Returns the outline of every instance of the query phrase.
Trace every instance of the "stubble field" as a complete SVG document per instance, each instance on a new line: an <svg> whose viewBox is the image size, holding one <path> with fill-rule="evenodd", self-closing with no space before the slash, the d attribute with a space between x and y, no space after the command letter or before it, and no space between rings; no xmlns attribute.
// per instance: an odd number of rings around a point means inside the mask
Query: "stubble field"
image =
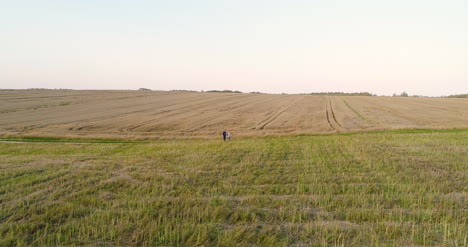
<svg viewBox="0 0 468 247"><path fill-rule="evenodd" d="M190 139L141 141L118 143L108 140L78 140L42 139L22 139L42 143L0 143L0 246L24 245L45 246L95 245L100 246L357 246L466 246L468 238L468 130L418 130L349 134L248 138L224 143L214 139Z"/></svg>
<svg viewBox="0 0 468 247"><path fill-rule="evenodd" d="M0 90L0 246L468 246L468 100L464 99L290 95L115 91L32 90ZM231 142L223 142L219 134L225 128L235 135Z"/></svg>
<svg viewBox="0 0 468 247"><path fill-rule="evenodd" d="M350 96L280 95L221 93L171 92L115 91L36 90L1 90L0 95L0 135L75 137L131 138L218 137L224 128L228 130L236 137L246 136L285 135L305 133L337 133L392 129L425 128L468 128L468 99Z"/></svg>

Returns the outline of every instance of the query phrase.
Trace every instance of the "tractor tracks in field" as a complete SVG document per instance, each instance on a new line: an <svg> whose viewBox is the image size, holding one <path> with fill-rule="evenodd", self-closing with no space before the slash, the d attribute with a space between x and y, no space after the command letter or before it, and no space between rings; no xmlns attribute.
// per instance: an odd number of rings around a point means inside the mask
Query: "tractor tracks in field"
<svg viewBox="0 0 468 247"><path fill-rule="evenodd" d="M374 121L369 119L365 117L361 114L355 109L352 107L351 106L347 101L343 99L344 104L354 113L362 120L366 122L371 125L375 125L375 122Z"/></svg>
<svg viewBox="0 0 468 247"><path fill-rule="evenodd" d="M231 106L226 106L226 111L229 111L229 115L233 115L238 116L244 113L245 113L246 109L248 109L244 107L254 106L253 109L258 109L262 105L264 101L268 101L270 99L266 98L252 97L253 98L242 100L244 101L240 104L235 103L231 103ZM192 125L197 127L195 127L188 129L191 131L197 131L204 128L210 123L211 123L215 120L225 119L227 115L223 114L218 114L215 116L206 118L198 121Z"/></svg>
<svg viewBox="0 0 468 247"><path fill-rule="evenodd" d="M124 128L120 128L119 131L124 132L130 132L147 125L150 123L155 123L160 121L161 117L168 118L173 118L177 116L186 114L194 111L194 109L207 107L211 107L217 104L215 103L221 99L219 98L211 98L207 99L201 99L196 102L189 102L185 103L180 106L176 105L171 105L163 108L158 112L151 114L151 115L155 116L154 118L147 120L128 126ZM239 98L240 94L227 97L230 99L235 98Z"/></svg>
<svg viewBox="0 0 468 247"><path fill-rule="evenodd" d="M275 120L289 108L293 105L299 101L303 99L303 97L301 97L294 99L294 100L285 106L283 107L278 111L272 114L265 119L258 123L256 127L253 129L259 130L263 130L267 125L271 123Z"/></svg>
<svg viewBox="0 0 468 247"><path fill-rule="evenodd" d="M330 127L339 133L345 132L346 130L336 119L335 113L333 110L331 97L326 97L326 115L327 121Z"/></svg>

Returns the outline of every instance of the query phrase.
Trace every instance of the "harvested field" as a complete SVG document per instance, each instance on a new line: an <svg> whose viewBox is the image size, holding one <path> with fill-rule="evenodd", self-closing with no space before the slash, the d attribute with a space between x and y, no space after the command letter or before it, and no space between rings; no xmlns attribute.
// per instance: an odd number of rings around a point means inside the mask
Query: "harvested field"
<svg viewBox="0 0 468 247"><path fill-rule="evenodd" d="M287 95L178 92L115 91L40 90L0 90L0 135L47 136L134 138L215 137L224 129L229 129L234 136L284 135L308 133L337 133L406 128L468 128L468 99L393 97L339 96Z"/></svg>
<svg viewBox="0 0 468 247"><path fill-rule="evenodd" d="M466 246L468 227L468 130L404 130L367 133L249 138L224 143L217 139L140 140L119 143L108 140L34 138L24 138L25 143L0 143L0 246Z"/></svg>

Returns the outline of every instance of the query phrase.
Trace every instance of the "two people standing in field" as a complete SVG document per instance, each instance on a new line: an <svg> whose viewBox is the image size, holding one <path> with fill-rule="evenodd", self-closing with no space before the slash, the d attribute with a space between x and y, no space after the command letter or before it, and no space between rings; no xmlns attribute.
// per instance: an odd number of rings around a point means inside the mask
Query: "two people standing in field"
<svg viewBox="0 0 468 247"><path fill-rule="evenodd" d="M231 135L229 131L228 133L225 129L222 134L223 135L223 139L225 142L227 138L228 140L229 142L231 138Z"/></svg>

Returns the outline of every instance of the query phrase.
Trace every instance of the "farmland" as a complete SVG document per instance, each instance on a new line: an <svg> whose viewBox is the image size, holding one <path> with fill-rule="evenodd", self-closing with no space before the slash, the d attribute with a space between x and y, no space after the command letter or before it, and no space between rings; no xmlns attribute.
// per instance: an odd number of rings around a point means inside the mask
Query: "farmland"
<svg viewBox="0 0 468 247"><path fill-rule="evenodd" d="M263 136L320 133L341 133L393 129L428 128L436 129L453 128L468 128L468 99L442 98L386 97L354 96L281 95L221 93L122 91L35 90L34 90L0 90L0 135L9 136L33 136L115 138L190 138L197 137L210 138L217 137L223 129L228 129L235 137L246 136Z"/></svg>
<svg viewBox="0 0 468 247"><path fill-rule="evenodd" d="M395 97L249 94L224 93L118 91L32 90L0 90L0 246L430 246L468 246L468 99ZM225 128L235 135L232 141L223 142L219 134Z"/></svg>
<svg viewBox="0 0 468 247"><path fill-rule="evenodd" d="M225 143L216 139L186 139L122 142L107 140L70 139L64 144L58 139L11 138L0 144L0 246L18 245L49 246L64 245L139 246L143 245L160 246L284 246L466 246L468 227L468 130L399 130L369 133L310 135L279 137L245 138Z"/></svg>

